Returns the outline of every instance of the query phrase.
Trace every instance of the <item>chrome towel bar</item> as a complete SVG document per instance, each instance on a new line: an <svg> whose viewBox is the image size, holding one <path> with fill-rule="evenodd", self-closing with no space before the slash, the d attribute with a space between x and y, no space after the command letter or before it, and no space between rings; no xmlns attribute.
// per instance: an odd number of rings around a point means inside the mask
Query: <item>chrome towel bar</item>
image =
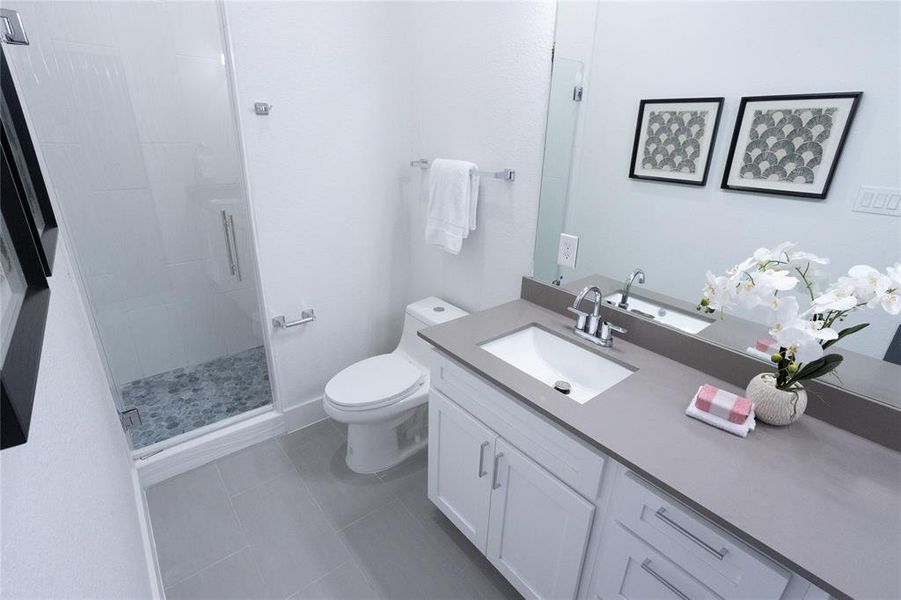
<svg viewBox="0 0 901 600"><path fill-rule="evenodd" d="M297 320L288 322L284 315L277 316L272 319L273 327L285 329L305 324L313 321L316 319L314 309L310 308L311 309L306 309L301 312L301 318Z"/></svg>
<svg viewBox="0 0 901 600"><path fill-rule="evenodd" d="M506 169L497 172L479 171L479 175L481 176L504 180L512 182L515 181L516 172L512 169ZM410 167L418 167L423 170L429 169L430 165L430 160L422 158L410 162Z"/></svg>

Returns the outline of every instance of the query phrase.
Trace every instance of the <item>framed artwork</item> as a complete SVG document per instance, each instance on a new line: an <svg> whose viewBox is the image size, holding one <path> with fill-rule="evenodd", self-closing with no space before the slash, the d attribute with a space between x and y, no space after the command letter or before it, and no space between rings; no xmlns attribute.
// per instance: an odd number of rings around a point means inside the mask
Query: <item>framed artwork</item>
<svg viewBox="0 0 901 600"><path fill-rule="evenodd" d="M722 96L713 98L647 99L641 100L638 113L629 178L704 186L706 183L723 102Z"/></svg>
<svg viewBox="0 0 901 600"><path fill-rule="evenodd" d="M739 107L722 183L724 189L822 199L826 197L862 92L743 97Z"/></svg>

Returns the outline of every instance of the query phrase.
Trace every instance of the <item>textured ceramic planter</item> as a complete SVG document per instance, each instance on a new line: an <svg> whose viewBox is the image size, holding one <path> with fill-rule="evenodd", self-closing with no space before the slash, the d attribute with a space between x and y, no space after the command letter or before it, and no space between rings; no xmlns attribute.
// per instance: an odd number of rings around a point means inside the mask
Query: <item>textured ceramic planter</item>
<svg viewBox="0 0 901 600"><path fill-rule="evenodd" d="M798 420L805 411L807 403L807 394L801 385L795 384L796 390L790 391L779 390L775 387L776 377L771 373L763 373L754 377L750 382L746 390L746 395L754 404L755 416L763 422L773 425L788 425Z"/></svg>

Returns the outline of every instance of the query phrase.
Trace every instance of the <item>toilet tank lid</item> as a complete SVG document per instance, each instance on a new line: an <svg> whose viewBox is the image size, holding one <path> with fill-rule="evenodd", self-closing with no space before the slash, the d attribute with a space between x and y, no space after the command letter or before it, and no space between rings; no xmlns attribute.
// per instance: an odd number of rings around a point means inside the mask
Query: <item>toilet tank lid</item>
<svg viewBox="0 0 901 600"><path fill-rule="evenodd" d="M465 311L439 298L432 296L407 305L406 313L421 322L429 326L444 323L469 314Z"/></svg>

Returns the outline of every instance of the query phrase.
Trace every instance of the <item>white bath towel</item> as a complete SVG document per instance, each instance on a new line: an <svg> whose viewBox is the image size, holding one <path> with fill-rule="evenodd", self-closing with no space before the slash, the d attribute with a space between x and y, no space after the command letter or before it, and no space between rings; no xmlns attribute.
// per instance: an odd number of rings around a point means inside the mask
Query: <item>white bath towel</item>
<svg viewBox="0 0 901 600"><path fill-rule="evenodd" d="M458 255L461 249L463 241L476 229L479 182L478 167L471 162L446 159L436 159L431 162L429 177L429 201L425 231L426 242L440 247L451 254Z"/></svg>

